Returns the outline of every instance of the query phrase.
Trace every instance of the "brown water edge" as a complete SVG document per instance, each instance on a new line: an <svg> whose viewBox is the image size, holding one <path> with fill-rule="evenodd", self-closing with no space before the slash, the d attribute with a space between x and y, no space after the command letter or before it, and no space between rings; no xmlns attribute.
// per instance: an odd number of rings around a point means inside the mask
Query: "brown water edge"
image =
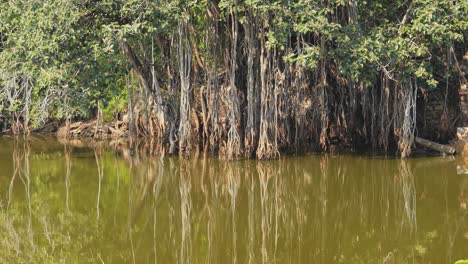
<svg viewBox="0 0 468 264"><path fill-rule="evenodd" d="M77 146L92 145L96 142L110 142L110 145L118 146L124 144L130 149L136 148L140 145L146 145L146 149L166 154L179 154L186 157L190 156L211 155L226 160L237 160L247 158L255 158L265 160L297 155L306 155L322 153L328 153L333 155L350 153L366 155L391 156L402 156L395 143L396 139L388 141L385 147L378 145L360 136L354 137L357 132L346 135L340 134L333 125L328 128L327 144L319 144L312 139L299 142L290 138L277 141L274 145L274 155L258 156L254 147L240 144L237 155L230 155L226 139L220 139L216 142L200 134L200 125L196 125L190 135L189 145L181 150L175 132L171 132L175 138L155 134L156 128L149 129L155 124L149 125L148 117L144 119L140 109L134 118L137 122L129 127L129 114L124 114L119 118L112 121L104 121L101 114L95 119L67 122L50 121L32 132L32 137L49 136L56 136L60 142ZM408 153L413 157L441 155L439 153L413 143ZM13 136L12 130L6 130L4 135ZM147 147L148 142L152 144L151 148ZM225 130L220 134L226 134Z"/></svg>
<svg viewBox="0 0 468 264"><path fill-rule="evenodd" d="M217 157L226 161L226 156L215 151L207 144L194 144L191 148L190 154L184 153L181 154L177 152L170 153L170 147L166 144L161 144L161 140L157 137L149 136L129 137L124 134L118 133L114 136L111 134L101 134L96 137L76 135L72 137L64 137L54 132L38 132L28 136L20 136L8 134L2 135L7 138L27 138L30 140L39 140L42 138L55 138L60 144L78 148L89 147L99 145L112 148L123 152L126 150L141 151L147 155L181 155L185 158L199 158L202 156ZM374 149L367 145L349 145L336 143L328 146L327 150L322 150L319 148L305 150L297 148L293 146L281 146L279 149L280 154L274 159L298 156L326 154L335 155L348 155L381 156L389 158L401 157L397 150ZM421 147L413 149L412 155L408 158L439 156L444 155L438 152ZM240 156L235 159L240 160L251 158L256 159L252 156ZM81 123L87 127L94 131L93 126L91 121L91 125L87 123ZM458 146L454 145L460 152L464 155L463 146ZM74 126L79 128L78 122ZM101 128L101 130L109 128Z"/></svg>
<svg viewBox="0 0 468 264"><path fill-rule="evenodd" d="M467 258L468 230L466 203L468 187L467 175L457 175L457 166L465 162L460 158L446 157L401 159L354 155L317 155L283 158L271 161L242 160L226 162L204 155L188 158L155 154L151 150L151 142L137 144L133 151L125 146L106 141L86 143L61 142L49 137L32 137L28 140L0 137L0 242L0 262L55 263L59 262L74 263L163 263L452 263L458 259Z"/></svg>

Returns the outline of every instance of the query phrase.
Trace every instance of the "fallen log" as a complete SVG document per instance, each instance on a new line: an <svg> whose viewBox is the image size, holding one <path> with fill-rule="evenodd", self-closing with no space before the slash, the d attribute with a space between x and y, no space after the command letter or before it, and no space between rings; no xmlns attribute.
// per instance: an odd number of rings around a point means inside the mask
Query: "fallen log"
<svg viewBox="0 0 468 264"><path fill-rule="evenodd" d="M444 145L434 142L424 139L417 137L415 138L415 142L427 148L440 152L440 153L452 155L456 153L456 152L455 148L445 145Z"/></svg>

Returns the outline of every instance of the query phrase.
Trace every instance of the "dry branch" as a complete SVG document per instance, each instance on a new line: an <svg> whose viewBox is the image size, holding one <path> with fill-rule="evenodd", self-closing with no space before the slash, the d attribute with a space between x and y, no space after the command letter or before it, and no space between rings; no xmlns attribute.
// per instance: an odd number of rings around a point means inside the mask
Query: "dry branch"
<svg viewBox="0 0 468 264"><path fill-rule="evenodd" d="M415 138L415 142L427 148L440 152L440 153L452 155L456 153L456 152L455 148L445 145L444 145L434 142L424 139L417 137Z"/></svg>

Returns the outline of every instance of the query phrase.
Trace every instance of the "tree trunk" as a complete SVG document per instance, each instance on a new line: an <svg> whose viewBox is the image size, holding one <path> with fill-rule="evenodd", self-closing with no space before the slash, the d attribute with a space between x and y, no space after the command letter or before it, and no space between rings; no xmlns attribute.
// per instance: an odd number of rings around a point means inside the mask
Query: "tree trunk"
<svg viewBox="0 0 468 264"><path fill-rule="evenodd" d="M455 148L445 145L444 145L434 142L424 139L417 137L415 137L415 142L427 148L440 152L440 153L452 155L456 153L456 152Z"/></svg>

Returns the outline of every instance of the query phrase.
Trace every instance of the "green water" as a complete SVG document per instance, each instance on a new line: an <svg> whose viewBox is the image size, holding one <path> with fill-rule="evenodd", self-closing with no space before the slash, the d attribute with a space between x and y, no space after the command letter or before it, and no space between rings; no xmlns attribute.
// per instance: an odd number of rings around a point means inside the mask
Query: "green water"
<svg viewBox="0 0 468 264"><path fill-rule="evenodd" d="M269 162L245 161L225 162L202 155L190 159L150 154L157 152L149 140L137 141L130 150L127 142L113 142L91 143L73 142L61 143L52 138L32 137L28 141L0 136L0 263L388 263L453 263L457 260L468 258L468 222L466 204L468 197L468 175L457 175L457 166L463 166L463 159L450 157L417 158L404 161L389 158L348 155L333 156L319 155L285 158Z"/></svg>

